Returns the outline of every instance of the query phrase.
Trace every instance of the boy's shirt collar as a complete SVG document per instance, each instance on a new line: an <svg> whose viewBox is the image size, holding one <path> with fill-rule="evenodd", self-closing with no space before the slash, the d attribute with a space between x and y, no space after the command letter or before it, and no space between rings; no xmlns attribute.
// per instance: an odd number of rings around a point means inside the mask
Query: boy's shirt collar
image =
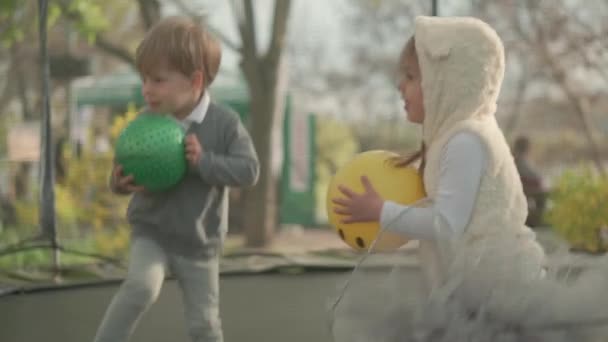
<svg viewBox="0 0 608 342"><path fill-rule="evenodd" d="M181 121L183 124L188 127L193 123L201 124L203 121L209 108L210 102L210 97L207 90L205 91L201 99L197 105L189 115Z"/></svg>

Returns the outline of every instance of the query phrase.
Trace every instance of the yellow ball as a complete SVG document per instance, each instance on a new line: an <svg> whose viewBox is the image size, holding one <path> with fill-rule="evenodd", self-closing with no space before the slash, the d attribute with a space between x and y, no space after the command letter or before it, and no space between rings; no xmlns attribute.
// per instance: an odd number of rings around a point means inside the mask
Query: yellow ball
<svg viewBox="0 0 608 342"><path fill-rule="evenodd" d="M425 193L422 179L414 167L397 167L391 162L391 158L398 156L391 152L378 150L361 153L341 168L331 179L326 198L326 206L329 222L347 244L353 248L360 251L367 250L377 236L380 230L379 222L354 223L350 224L340 223L344 216L334 213L335 205L331 199L345 197L337 187L343 185L358 193L362 193L364 188L361 182L361 176L366 175L374 188L383 199L406 205L411 204L423 198ZM409 240L401 235L384 231L373 249L380 251L394 250L404 245Z"/></svg>

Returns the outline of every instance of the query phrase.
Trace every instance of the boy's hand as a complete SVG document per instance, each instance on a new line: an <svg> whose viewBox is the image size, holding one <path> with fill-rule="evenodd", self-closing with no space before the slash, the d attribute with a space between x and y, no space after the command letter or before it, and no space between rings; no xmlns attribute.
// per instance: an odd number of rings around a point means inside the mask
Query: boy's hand
<svg viewBox="0 0 608 342"><path fill-rule="evenodd" d="M186 158L191 165L191 166L195 167L199 164L203 151L202 147L198 139L195 134L189 134L185 140L185 146Z"/></svg>
<svg viewBox="0 0 608 342"><path fill-rule="evenodd" d="M134 177L131 175L125 176L123 173L123 169L121 165L115 165L113 172L113 176L112 178L113 182L112 185L113 189L120 193L127 194L138 192L142 192L146 189L142 186L138 186L134 184Z"/></svg>

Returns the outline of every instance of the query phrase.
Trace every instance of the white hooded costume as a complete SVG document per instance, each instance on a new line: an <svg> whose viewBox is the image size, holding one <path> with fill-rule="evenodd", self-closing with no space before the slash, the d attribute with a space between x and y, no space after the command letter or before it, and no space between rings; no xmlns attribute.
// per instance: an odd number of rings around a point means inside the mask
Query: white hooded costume
<svg viewBox="0 0 608 342"><path fill-rule="evenodd" d="M335 341L456 341L568 341L590 331L585 324L608 317L608 296L602 295L598 286L608 291L608 271L593 280L581 279L576 286L566 286L546 273L545 256L532 231L526 226L527 206L521 182L510 149L494 115L505 68L503 45L494 30L481 21L473 18L417 17L415 21L415 45L421 72L425 114L423 138L427 148L424 182L429 200L424 208L404 207L389 203L383 210L381 222L384 229L416 234L422 228L410 226L417 223L422 226L424 212L431 222L420 235L429 238L420 240L419 258L428 296L415 301L399 300L399 292L392 293L394 300L372 301L373 293L347 294L334 313L334 323L341 324L340 330L333 330ZM445 190L439 186L447 151L456 139L469 135L470 144L480 144L483 151L483 166L474 170L481 170L467 220L461 232L446 234L452 221L437 208L434 202ZM375 314L365 317L366 309ZM383 308L374 308L375 302ZM396 283L391 289L400 288Z"/></svg>

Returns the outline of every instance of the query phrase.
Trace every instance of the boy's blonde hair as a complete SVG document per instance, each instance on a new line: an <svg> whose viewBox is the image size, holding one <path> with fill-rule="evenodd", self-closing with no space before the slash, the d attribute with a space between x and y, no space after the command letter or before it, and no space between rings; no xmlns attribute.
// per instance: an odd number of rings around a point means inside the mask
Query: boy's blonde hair
<svg viewBox="0 0 608 342"><path fill-rule="evenodd" d="M136 53L136 66L141 75L148 74L165 63L168 67L177 71L188 77L192 76L194 72L199 71L203 73L204 89L211 85L217 74L221 61L221 45L206 28L189 18L176 16L163 19L151 28L137 48Z"/></svg>

